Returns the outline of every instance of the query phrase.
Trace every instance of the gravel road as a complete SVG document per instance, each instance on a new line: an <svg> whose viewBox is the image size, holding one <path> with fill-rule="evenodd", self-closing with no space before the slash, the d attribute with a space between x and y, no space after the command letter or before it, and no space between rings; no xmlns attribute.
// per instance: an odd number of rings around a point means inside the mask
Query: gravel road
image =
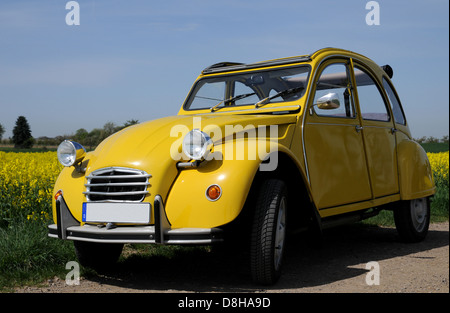
<svg viewBox="0 0 450 313"><path fill-rule="evenodd" d="M64 280L55 278L38 287L26 287L15 290L19 293L142 293L222 292L293 293L449 293L449 222L431 224L429 234L423 242L410 244L400 242L395 229L383 227L369 227L356 224L330 230L325 233L325 240L321 247L311 247L297 235L289 241L282 278L275 286L263 287L252 284L242 257L238 255L225 255L205 251L187 252L181 251L172 258L157 257L149 258L133 255L118 264L114 270L104 274L87 278L81 278L79 285L67 285Z"/></svg>

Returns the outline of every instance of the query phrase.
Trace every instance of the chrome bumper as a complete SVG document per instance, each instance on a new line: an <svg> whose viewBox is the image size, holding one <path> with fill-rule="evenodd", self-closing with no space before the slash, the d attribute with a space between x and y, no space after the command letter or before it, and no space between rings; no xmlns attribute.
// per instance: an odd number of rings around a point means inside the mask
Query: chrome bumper
<svg viewBox="0 0 450 313"><path fill-rule="evenodd" d="M62 196L60 196L56 202L57 220L57 224L48 225L48 236L67 240L73 240L108 243L142 243L165 244L210 244L222 241L222 230L218 228L184 228L172 229L170 224L167 219L161 197L158 194L155 198L154 209L155 225L137 226L119 226L112 228L108 228L103 225L93 225L85 224L81 226L79 222L72 216Z"/></svg>
<svg viewBox="0 0 450 313"><path fill-rule="evenodd" d="M210 229L192 228L168 229L164 231L163 241L157 242L155 238L155 226L119 226L113 229L109 229L87 224L82 226L71 226L66 229L66 239L83 241L111 243L144 243L177 244L210 244L221 241L221 230L214 228ZM48 225L49 237L58 238L58 228L56 224Z"/></svg>

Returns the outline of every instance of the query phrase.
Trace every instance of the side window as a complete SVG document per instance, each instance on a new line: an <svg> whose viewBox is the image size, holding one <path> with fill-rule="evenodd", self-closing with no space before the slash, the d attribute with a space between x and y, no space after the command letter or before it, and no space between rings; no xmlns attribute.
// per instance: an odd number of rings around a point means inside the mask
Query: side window
<svg viewBox="0 0 450 313"><path fill-rule="evenodd" d="M394 117L394 119L396 123L405 125L406 123L405 117L403 111L401 107L400 102L395 93L391 87L391 86L383 77L383 85L390 101Z"/></svg>
<svg viewBox="0 0 450 313"><path fill-rule="evenodd" d="M355 66L355 71L356 87L358 92L358 96L361 112L362 118L366 120L389 121L390 118L385 102L381 93L372 77L363 70Z"/></svg>
<svg viewBox="0 0 450 313"><path fill-rule="evenodd" d="M328 66L323 70L317 83L316 90L313 102L314 106L313 107L317 115L330 117L353 118L355 117L355 112L350 89L350 82L346 65L342 63L336 63Z"/></svg>

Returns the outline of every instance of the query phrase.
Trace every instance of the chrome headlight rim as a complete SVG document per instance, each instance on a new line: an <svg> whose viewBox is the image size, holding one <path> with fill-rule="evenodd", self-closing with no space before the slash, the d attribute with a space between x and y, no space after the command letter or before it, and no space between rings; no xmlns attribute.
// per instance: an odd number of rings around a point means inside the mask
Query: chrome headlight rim
<svg viewBox="0 0 450 313"><path fill-rule="evenodd" d="M198 129L193 129L186 134L183 140L182 147L183 152L190 160L200 161L204 160L211 151L213 147L213 143L209 135L202 131Z"/></svg>
<svg viewBox="0 0 450 313"><path fill-rule="evenodd" d="M86 154L85 148L80 144L74 141L70 140L65 140L57 147L57 154L58 160L63 166L68 167L75 165L81 162L84 158Z"/></svg>

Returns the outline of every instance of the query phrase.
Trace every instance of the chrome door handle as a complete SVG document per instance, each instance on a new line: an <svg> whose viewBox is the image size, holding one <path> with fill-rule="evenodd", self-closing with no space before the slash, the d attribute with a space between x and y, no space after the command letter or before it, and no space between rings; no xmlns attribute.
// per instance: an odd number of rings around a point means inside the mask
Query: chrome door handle
<svg viewBox="0 0 450 313"><path fill-rule="evenodd" d="M396 134L394 133L398 131L399 130L395 128L391 128L391 133L394 134Z"/></svg>
<svg viewBox="0 0 450 313"><path fill-rule="evenodd" d="M363 131L363 127L359 125L358 125L356 127L355 125L356 132L358 132L359 133L362 129Z"/></svg>

